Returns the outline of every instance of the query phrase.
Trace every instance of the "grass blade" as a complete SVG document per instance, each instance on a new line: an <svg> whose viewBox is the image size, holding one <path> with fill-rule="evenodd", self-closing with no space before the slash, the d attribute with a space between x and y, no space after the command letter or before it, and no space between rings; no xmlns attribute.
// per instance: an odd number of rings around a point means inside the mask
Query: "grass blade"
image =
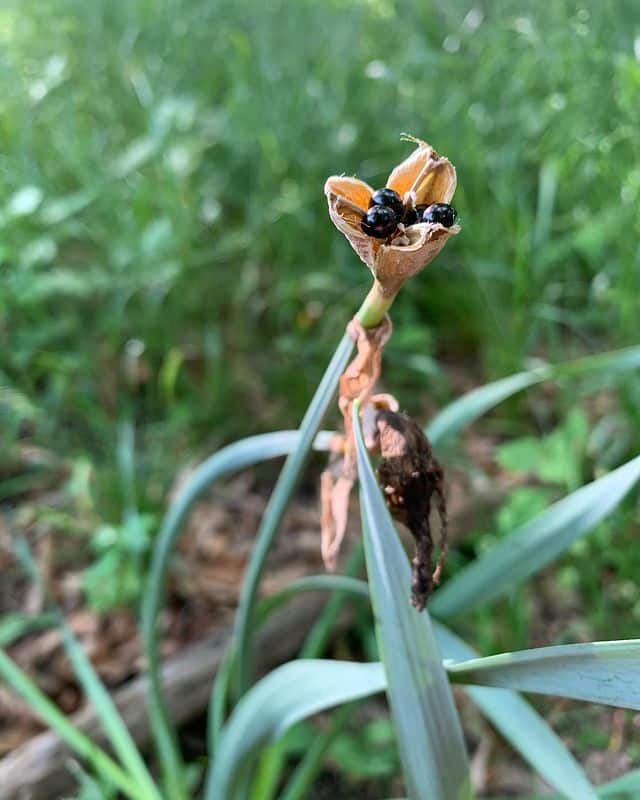
<svg viewBox="0 0 640 800"><path fill-rule="evenodd" d="M309 797L312 785L323 763L325 755L346 722L353 713L354 707L350 705L344 705L335 711L331 719L325 729L318 733L305 755L293 772L281 794L278 800L304 800Z"/></svg>
<svg viewBox="0 0 640 800"><path fill-rule="evenodd" d="M363 581L358 581L354 576L361 573L364 569L364 550L362 542L357 542L352 549L345 565L345 577L349 579L348 585L342 580L341 585L342 591L335 592L323 609L306 637L299 657L306 658L315 658L323 655L329 643L335 624L348 596L363 595L363 590L369 599L368 585Z"/></svg>
<svg viewBox="0 0 640 800"><path fill-rule="evenodd" d="M622 708L640 709L640 640L617 641L555 646L502 654L455 663L446 663L447 672L456 681L567 697L610 705Z"/></svg>
<svg viewBox="0 0 640 800"><path fill-rule="evenodd" d="M99 721L120 761L139 785L142 797L152 800L161 800L161 796L131 735L110 695L63 615L62 611L51 597L38 565L32 555L28 542L25 537L20 536L16 543L16 553L22 565L36 585L40 587L44 595L53 607L53 616L62 636L62 643L79 682L86 696L94 705Z"/></svg>
<svg viewBox="0 0 640 800"><path fill-rule="evenodd" d="M336 594L345 593L352 597L358 596L369 600L369 592L366 582L345 575L321 574L306 576L294 581L277 594L262 601L257 612L257 625L263 624L265 618L290 599L301 592L318 591L331 592ZM316 657L317 653L304 652L303 657L308 658Z"/></svg>
<svg viewBox="0 0 640 800"><path fill-rule="evenodd" d="M431 422L427 427L427 434L433 444L455 434L507 398L533 385L547 380L578 376L595 372L620 373L640 368L640 345L580 358L555 365L542 365L530 370L518 373L485 385L473 390L445 407Z"/></svg>
<svg viewBox="0 0 640 800"><path fill-rule="evenodd" d="M553 787L570 800L595 800L597 795L580 766L563 742L527 701L511 690L471 686L465 686L467 693L482 712L529 764ZM468 644L442 625L435 623L434 630L444 657L459 660L475 659L478 655Z"/></svg>
<svg viewBox="0 0 640 800"><path fill-rule="evenodd" d="M72 631L61 615L59 621L65 649L84 692L94 705L102 726L121 762L141 787L141 796L150 800L161 800L161 795L150 774L140 753L116 706L108 692Z"/></svg>
<svg viewBox="0 0 640 800"><path fill-rule="evenodd" d="M296 448L300 441L300 433L296 431L282 431L250 437L227 446L206 460L192 475L168 510L156 539L142 606L142 636L147 659L149 680L148 701L152 732L164 771L170 797L176 800L185 796L184 768L167 710L160 679L160 663L158 645L157 619L165 597L167 576L173 549L194 504L218 481L227 475L263 460L286 455ZM314 443L323 450L331 434L320 433Z"/></svg>
<svg viewBox="0 0 640 800"><path fill-rule="evenodd" d="M453 617L470 607L489 601L509 591L537 572L570 547L575 540L591 530L618 505L640 477L640 455L617 469L570 494L504 539L488 552L456 575L434 594L430 604L431 612L442 620Z"/></svg>
<svg viewBox="0 0 640 800"><path fill-rule="evenodd" d="M633 800L640 797L640 770L634 770L602 786L598 787L598 792L599 796L616 800Z"/></svg>
<svg viewBox="0 0 640 800"><path fill-rule="evenodd" d="M334 354L307 410L299 429L300 438L298 444L286 460L264 514L245 575L238 606L235 623L234 639L238 657L238 684L241 695L250 684L253 660L250 648L250 639L255 601L267 556L278 530L286 509L310 450L317 431L335 392L339 379L353 350L353 343L349 335L345 333Z"/></svg>
<svg viewBox="0 0 640 800"><path fill-rule="evenodd" d="M210 758L215 756L227 713L227 704L232 674L235 667L235 652L232 645L229 645L220 664L216 673L214 685L209 700L207 718L207 737L208 753Z"/></svg>
<svg viewBox="0 0 640 800"><path fill-rule="evenodd" d="M361 504L368 577L376 621L376 632L388 682L388 695L410 800L461 800L472 796L468 763L463 736L450 687L426 610L420 614L409 604L408 597L411 580L409 565L377 484L362 437L357 402L352 413L356 438Z"/></svg>
<svg viewBox="0 0 640 800"><path fill-rule="evenodd" d="M640 770L634 770L624 775L604 784L599 785L596 789L598 797L610 800L636 800L640 795ZM552 796L546 795L542 796L538 796L523 798L523 800L558 800L558 796Z"/></svg>
<svg viewBox="0 0 640 800"><path fill-rule="evenodd" d="M275 740L294 724L320 711L383 691L386 683L384 670L381 664L373 664L310 659L290 662L274 670L256 684L238 703L222 733L215 761L208 777L205 795L206 800L231 800L239 781L250 774L250 769L260 749Z"/></svg>
<svg viewBox="0 0 640 800"><path fill-rule="evenodd" d="M55 615L50 613L45 613L34 615L18 612L5 614L0 622L0 647L8 647L16 640L32 632L42 630L50 627L55 626L57 620Z"/></svg>
<svg viewBox="0 0 640 800"><path fill-rule="evenodd" d="M65 715L0 648L0 676L15 692L24 698L34 712L52 729L80 756L90 763L96 772L119 789L132 800L143 800L146 796L137 782L123 771L120 766L90 739L68 721Z"/></svg>

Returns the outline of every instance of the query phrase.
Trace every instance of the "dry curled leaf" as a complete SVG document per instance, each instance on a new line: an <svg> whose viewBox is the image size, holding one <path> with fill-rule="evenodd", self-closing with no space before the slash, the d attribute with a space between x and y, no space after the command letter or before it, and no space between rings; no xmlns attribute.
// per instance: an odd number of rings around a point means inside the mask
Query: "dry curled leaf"
<svg viewBox="0 0 640 800"><path fill-rule="evenodd" d="M361 223L374 191L368 184L355 178L343 176L332 176L326 181L325 188L331 220L346 237L363 262L367 265L382 288L383 295L394 296L405 281L422 270L439 254L449 238L461 231L458 224L448 228L439 223L420 222L409 226L399 225L397 231L387 240L376 239L363 232ZM438 203L450 203L455 191L457 181L455 168L447 158L440 155L426 142L412 137L405 137L417 144L416 149L402 162L391 171L386 186L398 193L405 203L413 207Z"/></svg>
<svg viewBox="0 0 640 800"><path fill-rule="evenodd" d="M419 610L424 609L427 600L440 579L447 551L447 516L444 492L444 478L443 471L433 454L429 441L419 425L406 415L389 410L381 410L377 416L376 423L382 459L377 470L378 479L392 517L407 527L415 539L416 551L412 563L412 604ZM430 523L431 503L435 497L441 528L440 556L433 570L433 556L434 546Z"/></svg>
<svg viewBox="0 0 640 800"><path fill-rule="evenodd" d="M386 316L382 323L376 327L365 329L357 319L350 321L347 331L356 344L358 352L341 377L339 403L344 422L344 436L338 440L334 440L329 464L321 477L321 503L322 507L321 524L321 547L323 560L327 569L333 571L336 567L338 554L346 531L349 499L357 476L357 465L355 453L355 441L352 420L352 407L355 400L360 400L361 414L366 444L371 445L377 440L375 436L375 420L377 412L382 408L398 409L397 401L389 394L372 394L381 372L382 349L390 337L392 328L390 319Z"/></svg>

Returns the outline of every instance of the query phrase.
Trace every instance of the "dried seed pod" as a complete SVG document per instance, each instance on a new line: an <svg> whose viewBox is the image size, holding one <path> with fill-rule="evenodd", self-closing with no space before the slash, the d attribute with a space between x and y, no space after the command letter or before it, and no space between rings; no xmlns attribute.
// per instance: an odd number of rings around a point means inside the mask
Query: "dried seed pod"
<svg viewBox="0 0 640 800"><path fill-rule="evenodd" d="M436 222L420 222L409 225L399 225L397 231L387 240L375 238L363 231L361 224L375 193L369 185L357 179L343 176L331 176L325 185L330 217L338 229L342 232L381 285L383 294L394 295L408 278L418 273L439 254L449 237L458 233L461 228L457 225L446 227ZM456 171L448 159L440 155L427 143L408 136L417 146L413 153L392 171L387 182L387 188L400 195L406 210L438 203L450 203L456 188Z"/></svg>
<svg viewBox="0 0 640 800"><path fill-rule="evenodd" d="M443 471L433 454L429 441L419 425L406 415L388 410L378 412L376 422L382 459L376 472L391 515L410 530L415 541L416 549L412 564L412 583L411 590L412 604L419 610L423 610L433 589L439 582L447 551L447 516L444 492L444 478ZM433 566L434 545L430 525L431 503L435 497L441 528L440 547L441 551L435 570Z"/></svg>

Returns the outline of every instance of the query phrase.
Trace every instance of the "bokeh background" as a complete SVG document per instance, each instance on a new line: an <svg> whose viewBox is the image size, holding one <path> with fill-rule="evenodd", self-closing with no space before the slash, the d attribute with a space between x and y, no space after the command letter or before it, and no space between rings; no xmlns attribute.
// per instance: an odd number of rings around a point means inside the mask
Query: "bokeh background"
<svg viewBox="0 0 640 800"><path fill-rule="evenodd" d="M369 274L328 219L322 187L329 174L352 173L378 187L411 147L399 139L404 130L427 140L457 165L459 185L455 200L464 228L429 270L408 285L392 309L396 332L388 349L386 378L408 410L423 420L462 390L521 369L538 358L557 361L638 342L640 307L640 9L636 0L534 3L515 0L309 0L258 2L251 0L4 0L0 12L0 499L16 510L61 462L69 467L68 506L46 512L50 524L74 529L96 572L93 599L98 608L137 600L139 574L106 595L95 589L148 544L176 467L244 434L296 425L346 322L369 288ZM526 456L538 463L538 482L508 506L493 537L598 471L622 462L640 443L640 382L627 376L601 404L574 384L508 404L482 430L521 443L501 459L506 470ZM594 544L575 549L560 568L565 587L579 592L585 635L604 638L635 634L640 617L632 511L619 539L605 526ZM527 596L501 605L503 635L485 618L485 645L526 642ZM121 522L133 492L149 528L133 545ZM603 601L601 561L592 562L595 551L608 560L614 587ZM25 462L25 447L46 449L47 457Z"/></svg>

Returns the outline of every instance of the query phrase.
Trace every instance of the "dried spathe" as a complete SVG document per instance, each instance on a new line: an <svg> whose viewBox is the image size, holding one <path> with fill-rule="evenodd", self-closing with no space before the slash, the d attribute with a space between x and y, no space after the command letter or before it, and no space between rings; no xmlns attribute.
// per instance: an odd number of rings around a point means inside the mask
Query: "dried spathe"
<svg viewBox="0 0 640 800"><path fill-rule="evenodd" d="M366 446L375 446L375 414L382 408L398 409L397 401L390 395L373 393L381 371L382 349L390 337L392 329L390 318L386 317L381 324L366 330L357 319L351 321L347 329L357 348L357 354L340 378L339 406L344 422L344 436L335 439L332 445L332 455L328 466L321 476L321 496L322 506L321 529L321 551L326 568L332 571L336 568L337 558L346 530L349 498L357 476L357 465L352 417L353 402L359 399Z"/></svg>

